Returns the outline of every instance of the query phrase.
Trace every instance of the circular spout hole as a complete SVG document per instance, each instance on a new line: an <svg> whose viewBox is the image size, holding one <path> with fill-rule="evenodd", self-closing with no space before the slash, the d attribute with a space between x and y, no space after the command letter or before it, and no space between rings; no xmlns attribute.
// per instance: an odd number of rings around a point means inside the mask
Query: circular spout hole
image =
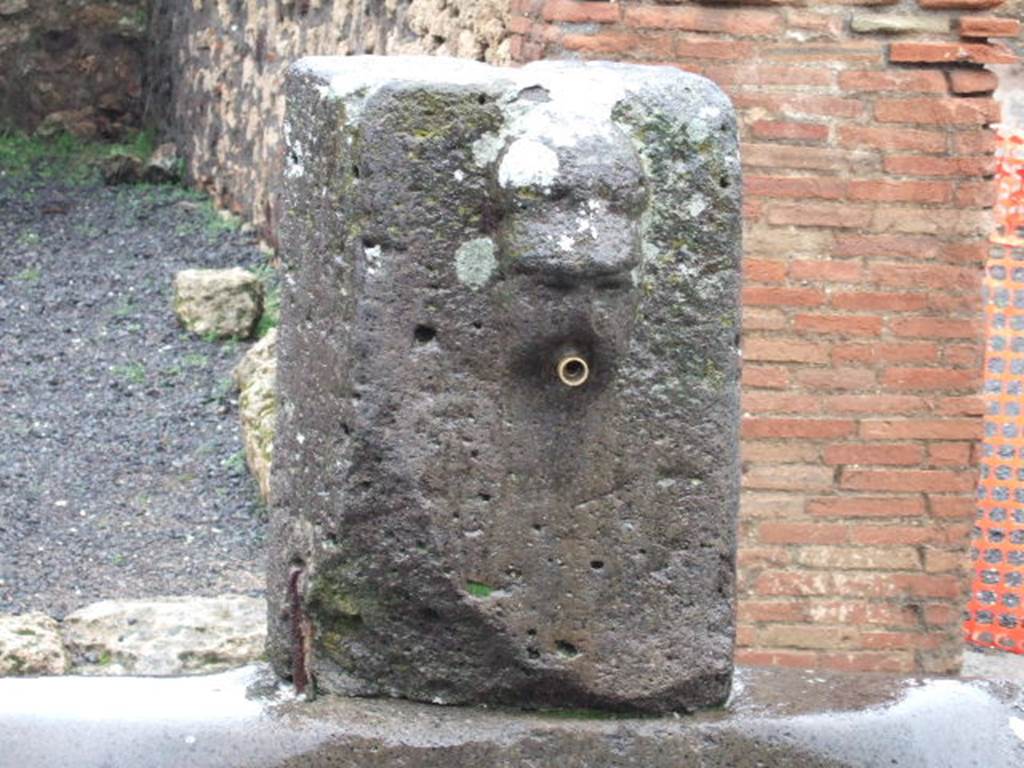
<svg viewBox="0 0 1024 768"><path fill-rule="evenodd" d="M577 355L572 354L562 357L559 361L557 367L557 374L560 381L565 385L571 387L577 387L582 385L588 380L590 373L589 366L585 359Z"/></svg>

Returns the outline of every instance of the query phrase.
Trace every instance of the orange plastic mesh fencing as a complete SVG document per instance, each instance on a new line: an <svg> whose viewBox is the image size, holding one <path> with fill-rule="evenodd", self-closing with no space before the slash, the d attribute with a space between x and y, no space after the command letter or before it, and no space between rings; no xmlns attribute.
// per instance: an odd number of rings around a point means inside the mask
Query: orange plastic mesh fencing
<svg viewBox="0 0 1024 768"><path fill-rule="evenodd" d="M965 626L968 643L1024 654L1024 453L1024 245L1024 134L1006 132L999 135L997 182L996 228L984 283L987 329L985 364L985 415L976 518L971 551L974 573Z"/></svg>

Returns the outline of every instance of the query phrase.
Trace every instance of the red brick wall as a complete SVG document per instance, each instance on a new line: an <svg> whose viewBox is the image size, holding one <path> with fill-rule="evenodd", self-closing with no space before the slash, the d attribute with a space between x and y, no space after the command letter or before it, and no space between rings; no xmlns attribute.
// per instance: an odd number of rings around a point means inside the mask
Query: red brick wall
<svg viewBox="0 0 1024 768"><path fill-rule="evenodd" d="M998 15L999 0L872 0L816 3L612 2L597 0L513 0L512 49L515 59L584 57L671 64L710 77L728 92L739 109L746 189L744 372L744 489L740 551L739 662L876 670L948 671L959 666L968 531L972 522L976 440L980 434L980 283L990 222L993 135L988 127L1000 114L991 96L997 79L981 65L1012 60L1007 48L985 36L1016 36L1019 23Z"/></svg>

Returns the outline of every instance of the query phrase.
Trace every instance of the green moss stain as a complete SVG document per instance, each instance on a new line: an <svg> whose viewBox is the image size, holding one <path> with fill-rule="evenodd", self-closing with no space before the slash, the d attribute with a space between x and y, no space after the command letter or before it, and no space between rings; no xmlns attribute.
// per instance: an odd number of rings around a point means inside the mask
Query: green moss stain
<svg viewBox="0 0 1024 768"><path fill-rule="evenodd" d="M364 626L364 612L371 607L368 597L361 595L357 597L351 588L343 566L324 571L314 578L306 599L306 611L315 625L314 637L316 643L332 658L344 664L349 652L348 640Z"/></svg>
<svg viewBox="0 0 1024 768"><path fill-rule="evenodd" d="M395 130L408 134L421 141L449 143L462 150L469 149L465 142L468 138L474 140L485 133L496 130L501 120L500 110L492 103L486 101L481 104L476 93L448 93L434 90L422 89L402 94L403 107Z"/></svg>
<svg viewBox="0 0 1024 768"><path fill-rule="evenodd" d="M305 606L307 614L316 626L314 636L316 640L332 658L342 660L347 654L347 640L364 626L364 615L372 606L370 598L364 594L356 595L344 565L326 568L314 577L307 593Z"/></svg>
<svg viewBox="0 0 1024 768"><path fill-rule="evenodd" d="M466 591L473 597L480 599L485 599L491 597L494 592L493 588L486 584L478 581L468 580L466 586Z"/></svg>
<svg viewBox="0 0 1024 768"><path fill-rule="evenodd" d="M666 192L653 199L647 236L680 263L692 263L702 276L734 267L732 251L720 252L720 242L739 239L737 201L732 195L730 179L734 173L729 165L732 155L730 141L719 141L712 135L711 124L694 118L682 126L665 114L648 112L636 104L621 102L613 111L613 119L629 132L636 143L646 170ZM656 272L663 274L674 267L665 263L650 265ZM678 204L685 199L689 204Z"/></svg>
<svg viewBox="0 0 1024 768"><path fill-rule="evenodd" d="M42 181L59 178L63 182L75 185L94 184L100 181L98 166L101 161L112 155L129 155L145 161L155 148L154 134L145 131L128 134L122 142L116 143L83 140L62 132L51 136L29 135L22 132L0 129L0 172L10 176L23 178L27 181Z"/></svg>
<svg viewBox="0 0 1024 768"><path fill-rule="evenodd" d="M705 383L710 389L719 390L724 386L725 380L725 374L711 359L706 359L702 377Z"/></svg>
<svg viewBox="0 0 1024 768"><path fill-rule="evenodd" d="M539 710L535 713L541 717L560 720L604 720L627 719L639 719L645 716L586 708L548 708Z"/></svg>
<svg viewBox="0 0 1024 768"><path fill-rule="evenodd" d="M307 602L309 611L319 618L328 618L352 621L361 618L361 610L354 597L346 592L341 586L321 577L316 582L308 597Z"/></svg>

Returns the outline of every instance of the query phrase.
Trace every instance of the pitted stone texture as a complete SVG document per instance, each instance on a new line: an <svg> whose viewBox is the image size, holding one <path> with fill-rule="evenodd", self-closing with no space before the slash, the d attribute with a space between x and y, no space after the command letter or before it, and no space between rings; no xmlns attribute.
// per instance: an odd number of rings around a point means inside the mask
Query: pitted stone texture
<svg viewBox="0 0 1024 768"><path fill-rule="evenodd" d="M277 328L270 330L264 338L250 348L233 372L233 378L240 391L239 402L239 413L247 463L250 471L258 482L261 495L265 501L269 499L269 487L276 413L276 375L277 361L276 354Z"/></svg>
<svg viewBox="0 0 1024 768"><path fill-rule="evenodd" d="M174 280L174 308L179 319L188 330L200 335L211 335L221 338L247 338L252 334L262 312L264 290L262 284L256 275L242 268L224 269L189 269L178 272Z"/></svg>
<svg viewBox="0 0 1024 768"><path fill-rule="evenodd" d="M293 70L288 86L284 296L279 348L279 421L275 447L270 649L280 671L311 672L319 690L444 702L485 702L658 711L721 703L729 690L733 641L734 537L738 493L739 171L732 106L710 81L669 68L547 62L507 71L465 61L390 57L303 60ZM572 351L588 360L591 376L583 387L565 388L556 377L557 361Z"/></svg>
<svg viewBox="0 0 1024 768"><path fill-rule="evenodd" d="M245 596L227 595L213 598L189 597L169 597L146 600L108 600L89 605L67 616L61 626L64 641L71 655L75 674L117 675L121 674L162 675L205 674L244 665L260 658L264 650L266 610L264 600Z"/></svg>
<svg viewBox="0 0 1024 768"><path fill-rule="evenodd" d="M65 673L69 666L69 657L62 643L57 622L43 613L28 613L28 614L0 616L0 676L60 675Z"/></svg>

